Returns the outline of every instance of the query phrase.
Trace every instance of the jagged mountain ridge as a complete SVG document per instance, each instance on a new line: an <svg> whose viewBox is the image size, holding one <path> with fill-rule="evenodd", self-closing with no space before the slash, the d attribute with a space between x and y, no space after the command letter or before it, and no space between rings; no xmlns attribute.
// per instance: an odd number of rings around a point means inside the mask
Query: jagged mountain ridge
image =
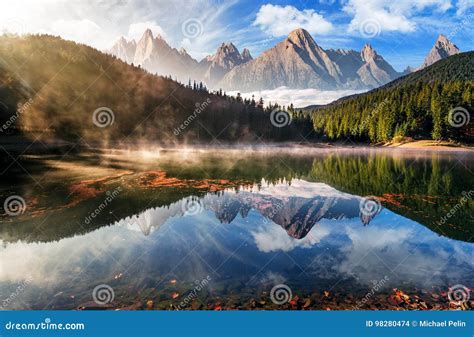
<svg viewBox="0 0 474 337"><path fill-rule="evenodd" d="M169 46L161 36L154 38L151 31L147 30L138 42L128 41L122 37L108 52L127 62L139 65L152 72L162 75L171 75L184 82L190 79L203 81L208 87L216 89L221 87L227 90L237 90L248 91L275 88L281 86L297 88L315 88L331 90L341 88L374 88L395 79L400 75L368 44L361 51L338 49L323 50L305 29L296 29L289 34L287 38L255 59L251 55L249 50L245 48L241 54L235 45L229 42L221 44L214 55L210 55L198 62L183 50L179 51Z"/></svg>
<svg viewBox="0 0 474 337"><path fill-rule="evenodd" d="M265 218L280 226L292 237L296 239L303 239L317 223L323 219L345 219L360 218L362 225L368 225L378 213L371 215L363 215L360 210L360 197L341 192L325 184L308 182L300 180L295 180L293 189L299 191L302 195L298 196L291 193L292 187L281 185L282 189L263 188L262 192L251 192L243 190L238 193L226 192L221 195L209 194L199 199L185 198L168 206L147 210L139 215L133 216L129 219L125 219L125 223L134 223L146 235L160 228L169 218L186 216L187 203L192 202L200 209L212 211L221 224L231 224L239 214L243 218L247 217L250 210L255 210ZM282 194L278 193L286 189L287 193ZM310 195L304 193L309 191Z"/></svg>
<svg viewBox="0 0 474 337"><path fill-rule="evenodd" d="M114 55L128 63L132 63L134 60L136 49L136 44L135 40L128 41L123 37L121 37L114 45L109 52Z"/></svg>
<svg viewBox="0 0 474 337"><path fill-rule="evenodd" d="M333 49L325 50L318 45L307 31L303 29L296 29L289 34L287 38L255 59L243 65L236 67L227 73L219 85L228 90L237 90L250 91L276 88L282 86L299 89L310 88L329 90L347 88L375 88L401 76L367 43L360 52L353 50Z"/></svg>
<svg viewBox="0 0 474 337"><path fill-rule="evenodd" d="M161 75L171 75L182 81L186 80L196 67L198 63L183 49L178 51L177 49L170 47L166 41L159 35L153 37L152 31L148 29L136 44L133 60L134 65L139 65L152 72Z"/></svg>
<svg viewBox="0 0 474 337"><path fill-rule="evenodd" d="M210 55L198 62L189 55L184 49L178 50L169 46L161 36L154 38L150 30L146 31L141 39L137 42L120 38L109 52L127 62L139 65L152 72L162 75L171 75L184 82L190 79L202 81L209 87L213 89L223 88L224 90L251 91L273 89L283 86L298 89L314 88L325 90L348 89L370 89L379 87L416 70L409 67L399 74L370 44L365 44L361 51L342 49L324 49L318 45L306 30L299 28L291 32L286 39L264 52L254 60L246 48L240 53L236 46L230 42L221 44L214 55ZM439 36L420 69L424 68L440 60L459 53L459 49L443 35Z"/></svg>
<svg viewBox="0 0 474 337"><path fill-rule="evenodd" d="M216 53L205 58L199 62L200 73L199 76L211 87L215 87L220 80L224 77L226 73L236 66L240 65L252 60L252 57L249 50L245 48L241 54L235 45L231 43L224 43L217 49Z"/></svg>
<svg viewBox="0 0 474 337"><path fill-rule="evenodd" d="M223 44L219 47L214 55L210 55L206 57L199 62L190 56L183 47L179 50L171 47L160 34L155 37L150 29L147 29L138 41L133 40L127 41L123 36L118 40L108 52L128 63L132 63L138 65L151 72L160 75L175 77L182 82L186 82L191 79L202 81L210 87L215 86L229 70L236 66L252 60L252 57L249 50L245 48L241 54L235 45L229 42Z"/></svg>

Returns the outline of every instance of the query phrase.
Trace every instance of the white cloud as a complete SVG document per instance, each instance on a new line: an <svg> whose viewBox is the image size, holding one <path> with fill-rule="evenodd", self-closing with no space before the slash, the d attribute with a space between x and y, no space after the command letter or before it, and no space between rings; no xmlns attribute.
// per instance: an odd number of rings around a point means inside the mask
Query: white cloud
<svg viewBox="0 0 474 337"><path fill-rule="evenodd" d="M266 33L276 37L289 35L288 33L297 28L303 28L314 34L326 34L332 31L333 27L332 23L328 21L321 15L316 12L312 9L306 9L301 11L294 7L289 5L284 7L277 5L266 4L261 7L258 12L255 20L253 24L258 26Z"/></svg>
<svg viewBox="0 0 474 337"><path fill-rule="evenodd" d="M151 28L154 34L166 35L167 42L172 46L178 48L183 40L182 23L191 18L198 18L203 24L203 33L185 45L192 56L199 58L213 52L224 41L232 38L233 31L229 19L229 9L236 4L237 0L222 1L190 0L140 0L132 1L124 0L98 1L88 0L78 1L56 0L1 0L0 5L0 34L5 30L18 33L48 33L85 43L101 50L108 50L121 35L129 38L141 36L146 28ZM145 28L146 23L151 26Z"/></svg>
<svg viewBox="0 0 474 337"><path fill-rule="evenodd" d="M150 29L155 37L159 35L166 40L167 39L167 35L163 28L153 21L144 21L146 22L141 22L130 24L127 36L129 39L133 39L138 41L142 36L145 31L145 30Z"/></svg>
<svg viewBox="0 0 474 337"><path fill-rule="evenodd" d="M377 34L384 31L395 31L404 33L413 32L416 28L416 23L413 17L419 14L421 15L424 10L431 8L438 12L444 12L452 7L450 0L402 0L398 1L378 0L349 0L342 10L353 16L348 28L349 32L351 32L363 29L367 25L372 25L372 29L378 30Z"/></svg>
<svg viewBox="0 0 474 337"><path fill-rule="evenodd" d="M349 90L343 90L323 91L315 89L292 89L285 87L281 87L271 90L265 90L246 93L241 94L243 98L250 98L254 96L256 100L262 97L266 105L270 102L288 106L291 102L296 107L300 108L312 105L326 104L342 97L362 92L363 91ZM228 95L236 95L237 91L233 92L229 92Z"/></svg>
<svg viewBox="0 0 474 337"><path fill-rule="evenodd" d="M93 21L87 19L77 20L65 20L61 19L52 23L50 30L53 35L60 35L62 38L71 40L82 43L91 43L91 38L93 38L101 35L102 31L101 27Z"/></svg>
<svg viewBox="0 0 474 337"><path fill-rule="evenodd" d="M256 245L259 250L266 253L279 251L288 252L298 247L303 248L310 248L319 242L331 232L328 229L319 225L314 226L308 235L302 239L297 239L290 237L286 231L281 227L273 223L268 223L266 226L250 232L253 237Z"/></svg>
<svg viewBox="0 0 474 337"><path fill-rule="evenodd" d="M457 10L456 14L459 15L461 15L465 13L465 12L472 11L474 8L474 0L459 0L457 3Z"/></svg>

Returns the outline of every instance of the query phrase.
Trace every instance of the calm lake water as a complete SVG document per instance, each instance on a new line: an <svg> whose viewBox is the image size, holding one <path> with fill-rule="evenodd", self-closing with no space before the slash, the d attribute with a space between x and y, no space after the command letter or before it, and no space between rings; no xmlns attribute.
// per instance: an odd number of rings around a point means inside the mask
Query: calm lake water
<svg viewBox="0 0 474 337"><path fill-rule="evenodd" d="M61 156L30 156L8 167L1 176L0 195L2 202L12 196L20 197L26 207L14 210L3 209L0 216L0 297L2 309L74 309L78 308L165 309L366 309L422 308L440 309L449 307L449 289L461 285L472 290L474 277L473 249L474 233L474 156L470 153L442 153L371 150L275 150L265 152L223 151L183 151L123 152ZM284 286L291 292L290 302L279 303L271 289Z"/></svg>

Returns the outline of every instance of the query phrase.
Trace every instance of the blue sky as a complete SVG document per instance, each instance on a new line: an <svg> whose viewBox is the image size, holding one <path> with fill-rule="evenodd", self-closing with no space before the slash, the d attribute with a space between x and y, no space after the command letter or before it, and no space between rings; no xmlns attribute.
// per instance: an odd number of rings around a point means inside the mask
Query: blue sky
<svg viewBox="0 0 474 337"><path fill-rule="evenodd" d="M109 48L121 35L130 39L139 37L147 26L157 34L161 34L174 48L184 47L193 57L200 59L214 52L223 41L231 41L241 50L245 47L249 48L254 57L284 39L293 28L302 27L308 30L323 48L350 48L359 50L367 41L398 70L403 70L407 65L419 66L439 34L443 33L463 51L473 50L474 0L341 0L254 1L250 0L166 0L69 0L3 0L0 4L0 31L7 30L20 33L43 32L86 43L103 50Z"/></svg>

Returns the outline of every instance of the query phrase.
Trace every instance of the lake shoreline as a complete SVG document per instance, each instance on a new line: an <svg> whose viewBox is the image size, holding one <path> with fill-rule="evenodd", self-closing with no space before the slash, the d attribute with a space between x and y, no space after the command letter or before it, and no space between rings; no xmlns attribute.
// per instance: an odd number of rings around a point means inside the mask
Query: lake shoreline
<svg viewBox="0 0 474 337"><path fill-rule="evenodd" d="M105 148L103 144L85 143L76 143L58 140L36 142L24 138L18 141L8 142L0 139L0 147L6 151L14 153L18 152L32 155L39 154L91 152L104 153L136 152L145 151L149 152L156 151L207 151L211 150L244 151L256 152L273 150L276 151L288 151L293 152L313 150L322 151L329 151L392 150L438 152L470 152L474 151L474 145L468 144L455 143L447 141L419 140L396 143L391 142L374 144L348 141L342 142L338 141L332 142L294 142L228 143L221 143L217 146L209 143L177 144L170 145L155 143L138 143L125 146L119 143L115 145L111 144Z"/></svg>
<svg viewBox="0 0 474 337"><path fill-rule="evenodd" d="M381 146L386 148L397 149L399 148L402 149L436 151L465 151L469 152L474 150L474 146L471 145L454 143L446 141L422 140L416 140L418 141L413 141L398 143L387 143Z"/></svg>

